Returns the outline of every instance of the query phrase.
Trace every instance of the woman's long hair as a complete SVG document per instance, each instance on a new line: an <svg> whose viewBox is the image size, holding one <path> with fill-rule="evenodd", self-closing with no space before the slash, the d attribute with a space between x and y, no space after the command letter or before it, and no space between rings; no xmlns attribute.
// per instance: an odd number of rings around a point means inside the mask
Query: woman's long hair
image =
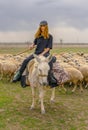
<svg viewBox="0 0 88 130"><path fill-rule="evenodd" d="M48 25L45 25L45 31L43 33L41 30L41 25L38 29L38 30L35 35L35 38L39 38L39 37L43 36L45 40L46 39L49 38Z"/></svg>

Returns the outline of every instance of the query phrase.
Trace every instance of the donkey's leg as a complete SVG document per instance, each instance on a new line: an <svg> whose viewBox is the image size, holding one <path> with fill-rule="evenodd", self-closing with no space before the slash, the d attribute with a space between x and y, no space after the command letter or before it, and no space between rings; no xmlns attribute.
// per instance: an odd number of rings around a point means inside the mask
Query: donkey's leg
<svg viewBox="0 0 88 130"><path fill-rule="evenodd" d="M41 85L39 88L39 96L41 104L41 113L44 114L45 114L45 110L43 101L44 97L44 91Z"/></svg>
<svg viewBox="0 0 88 130"><path fill-rule="evenodd" d="M55 96L55 88L52 88L52 92L50 102L54 102Z"/></svg>
<svg viewBox="0 0 88 130"><path fill-rule="evenodd" d="M33 85L31 88L32 92L32 104L30 109L34 109L35 105L35 93Z"/></svg>

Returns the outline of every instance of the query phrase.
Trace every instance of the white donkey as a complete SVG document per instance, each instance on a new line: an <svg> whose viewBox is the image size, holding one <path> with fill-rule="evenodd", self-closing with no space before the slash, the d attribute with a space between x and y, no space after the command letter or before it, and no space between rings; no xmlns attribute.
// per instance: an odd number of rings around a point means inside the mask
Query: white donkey
<svg viewBox="0 0 88 130"><path fill-rule="evenodd" d="M29 63L27 67L29 73L28 78L28 82L29 80L32 91L32 99L33 97L32 102L31 109L34 109L35 105L35 88L37 87L39 90L39 100L41 104L41 113L44 114L45 112L44 103L43 103L45 88L44 90L44 86L48 86L48 80L47 82L48 73L50 68L48 62L50 61L50 57L52 56L48 56L46 59L44 56L40 56L34 55L35 59L34 59L31 61ZM52 88L51 102L52 101L54 101L55 95L55 88Z"/></svg>

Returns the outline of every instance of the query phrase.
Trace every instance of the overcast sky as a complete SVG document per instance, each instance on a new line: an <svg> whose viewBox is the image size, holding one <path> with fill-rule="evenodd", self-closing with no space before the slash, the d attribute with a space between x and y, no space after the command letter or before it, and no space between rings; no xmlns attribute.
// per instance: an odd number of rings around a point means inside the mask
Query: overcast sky
<svg viewBox="0 0 88 130"><path fill-rule="evenodd" d="M49 30L52 35L53 35L54 39L55 42L59 42L61 38L62 40L63 38L63 42L87 42L88 44L88 0L0 0L0 42L6 41L4 42L15 41L33 41L34 37L34 35L38 27L41 20L47 20L49 24Z"/></svg>

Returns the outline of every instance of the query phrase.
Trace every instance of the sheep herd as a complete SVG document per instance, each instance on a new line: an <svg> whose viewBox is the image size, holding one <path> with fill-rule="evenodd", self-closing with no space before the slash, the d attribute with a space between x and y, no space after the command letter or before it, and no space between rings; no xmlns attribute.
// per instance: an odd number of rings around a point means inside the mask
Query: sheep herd
<svg viewBox="0 0 88 130"><path fill-rule="evenodd" d="M69 80L67 82L71 83L72 84L73 82L74 86L74 87L72 91L73 92L76 90L77 86L80 86L80 90L83 91L83 87L87 88L88 86L88 54L86 54L79 52L81 53L65 53L58 55L56 55L57 58L61 67L63 67L66 72L67 72L69 76ZM66 90L64 87L64 84L62 84L62 85L66 92Z"/></svg>
<svg viewBox="0 0 88 130"><path fill-rule="evenodd" d="M3 79L5 77L9 80L11 80L14 74L15 71L16 73L16 71L19 67L24 59L27 55L28 54L17 55L17 56L10 54L0 54L0 79Z"/></svg>
<svg viewBox="0 0 88 130"><path fill-rule="evenodd" d="M74 92L78 84L79 87L80 85L80 90L83 91L83 87L87 88L88 86L88 53L84 53L80 52L74 53L71 52L71 53L54 54L52 54L56 56L58 61L59 61L60 66L63 67L64 70L67 71L68 74L70 78L69 79L67 82L69 82L71 85L73 82L74 86L74 89L72 91ZM25 58L29 55L27 54L23 54L15 56L11 54L0 54L0 79L4 78L5 77L11 80L14 74L21 64L24 59ZM62 84L62 85L66 92L66 88L64 88L64 84Z"/></svg>

